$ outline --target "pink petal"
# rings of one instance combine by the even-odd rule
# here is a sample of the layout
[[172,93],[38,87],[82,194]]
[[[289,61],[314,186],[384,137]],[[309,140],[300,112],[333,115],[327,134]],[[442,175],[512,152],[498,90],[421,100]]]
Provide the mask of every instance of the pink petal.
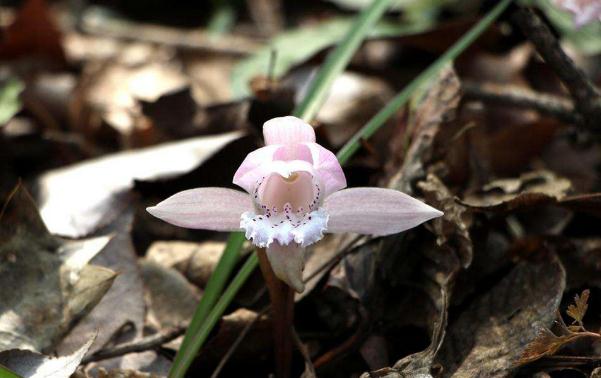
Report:
[[327,231],[331,233],[349,232],[375,235],[379,236],[397,233],[414,227],[433,218],[443,215],[443,213],[410,196],[396,190],[379,188],[352,188],[337,192],[326,198],[324,206],[329,215]]
[[274,145],[260,148],[248,154],[234,175],[233,183],[241,187],[250,193],[253,191],[257,181],[264,174],[259,169],[274,160],[274,155],[281,146]]
[[304,249],[294,242],[284,246],[274,241],[267,249],[266,252],[268,259],[275,274],[278,278],[300,293],[304,291],[304,284],[302,280],[302,274],[304,267]]
[[241,214],[253,208],[252,202],[248,194],[232,189],[210,187],[186,190],[175,194],[153,207],[146,208],[148,212],[154,216],[174,225],[189,228],[222,231],[229,231],[240,230],[240,224]]
[[327,196],[346,187],[346,178],[338,160],[332,152],[316,143],[305,143],[311,152],[313,163],[313,168],[317,177],[318,177],[324,187],[325,192],[324,195]]
[[315,133],[313,128],[301,119],[291,116],[273,118],[263,124],[263,133],[266,145],[279,144],[293,144],[307,142],[315,142]]

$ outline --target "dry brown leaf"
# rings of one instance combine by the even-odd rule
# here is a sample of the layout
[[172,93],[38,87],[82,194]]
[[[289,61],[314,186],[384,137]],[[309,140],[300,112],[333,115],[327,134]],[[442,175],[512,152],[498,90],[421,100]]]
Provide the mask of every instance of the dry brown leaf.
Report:
[[571,188],[571,184],[569,180],[558,177],[550,171],[536,171],[523,174],[518,178],[504,179],[495,180],[484,186],[476,193],[467,196],[459,203],[476,210],[500,212],[504,213],[531,207],[555,203],[566,195]]
[[566,314],[573,318],[575,323],[577,323],[582,327],[582,321],[587,311],[588,307],[588,301],[591,290],[585,289],[580,295],[576,294],[574,300],[575,304],[570,304],[566,310]]
[[554,255],[550,254],[545,260],[537,262],[520,262],[501,280],[493,287],[478,298],[467,307],[450,327],[438,357],[444,368],[443,377],[479,377],[482,371],[486,371],[487,377],[506,377],[514,367],[526,346],[538,336],[539,329],[549,327],[555,318],[555,314],[561,300],[565,286],[565,272],[560,262]]
[[554,334],[546,328],[541,328],[535,339],[529,344],[525,348],[517,363],[519,365],[525,365],[546,356],[552,355],[562,347],[576,340],[588,336],[577,333],[573,333],[566,335],[558,336]]
[[[76,241],[62,239],[49,234],[43,223],[32,199],[23,187],[19,185],[15,190],[6,205],[1,216],[0,239],[0,327],[0,350],[18,348],[44,352],[53,347],[65,333],[69,331],[75,322],[90,311],[101,299],[109,289],[117,276],[114,271],[87,263],[106,246],[111,237],[100,237]],[[89,334],[84,341],[75,347],[82,346],[89,338]]]

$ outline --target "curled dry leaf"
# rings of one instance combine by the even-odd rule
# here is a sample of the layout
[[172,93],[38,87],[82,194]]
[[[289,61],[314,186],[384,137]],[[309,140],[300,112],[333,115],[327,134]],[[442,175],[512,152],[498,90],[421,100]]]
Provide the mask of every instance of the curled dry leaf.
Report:
[[82,346],[72,354],[60,357],[51,357],[27,350],[14,349],[6,351],[0,352],[0,364],[8,368],[19,375],[24,378],[68,378],[75,372],[81,361],[89,349],[94,340],[93,336]]
[[0,287],[4,288],[0,292],[0,350],[17,348],[44,351],[52,348],[63,335],[70,330],[74,323],[90,311],[101,299],[111,286],[116,276],[112,270],[87,263],[106,246],[111,237],[100,237],[76,241],[66,240],[51,235],[43,223],[32,199],[20,184],[13,192],[5,207],[0,219]]
[[476,193],[467,196],[460,202],[464,205],[476,210],[484,210],[504,213],[531,207],[552,204],[565,197],[568,192],[571,188],[571,184],[569,180],[558,177],[550,171],[536,171],[523,174],[518,178],[504,179],[495,180],[484,186]]
[[473,257],[473,247],[469,232],[469,227],[471,223],[471,218],[470,214],[465,207],[455,201],[454,197],[438,177],[430,173],[425,181],[420,181],[417,185],[423,192],[427,202],[444,213],[442,217],[435,219],[431,222],[433,230],[437,237],[437,244],[440,246],[445,246],[449,247],[457,253],[461,260],[463,268],[467,268],[470,265]]
[[191,138],[186,140],[132,151],[119,153],[50,171],[42,175],[37,181],[41,215],[51,232],[72,237],[79,237],[89,234],[112,221],[126,207],[128,191],[134,186],[134,180],[150,180],[171,177],[185,173],[200,165],[207,159],[228,144],[242,136],[238,131],[215,136]]
[[565,272],[560,261],[551,253],[546,260],[536,263],[520,262],[490,290],[470,304],[450,327],[438,357],[444,368],[444,377],[477,377],[482,371],[486,371],[488,377],[504,377],[508,375],[526,346],[537,337],[539,329],[550,326],[553,321],[565,287]]
[[[436,156],[434,143],[442,124],[454,118],[456,110],[461,98],[460,81],[452,67],[447,66],[435,80],[429,83],[427,87],[422,89],[422,97],[413,110],[410,118],[412,122],[405,127],[406,131],[397,134],[403,137],[395,139],[391,142],[391,151],[401,151],[402,156],[392,156],[387,165],[387,171],[392,171],[389,187],[395,188],[409,194],[413,193],[413,186],[417,181],[426,177],[427,167]],[[405,148],[408,137],[411,141],[409,147]],[[396,168],[402,162],[400,170]]]

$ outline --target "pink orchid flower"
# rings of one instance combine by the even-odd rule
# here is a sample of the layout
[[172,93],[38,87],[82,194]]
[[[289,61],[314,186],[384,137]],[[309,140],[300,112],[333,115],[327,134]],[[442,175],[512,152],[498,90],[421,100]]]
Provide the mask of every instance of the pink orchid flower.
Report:
[[233,183],[244,189],[246,193],[232,189],[211,187],[191,189],[177,193],[153,207],[147,209],[152,215],[172,224],[182,227],[223,231],[245,231],[246,238],[258,247],[265,248],[268,259],[276,276],[300,293],[304,290],[302,275],[304,264],[304,248],[322,239],[324,233],[337,233],[348,232],[380,236],[401,232],[443,214],[439,211],[399,191],[379,188],[355,188],[347,189],[345,176],[335,155],[315,142],[315,133],[310,125],[297,118],[289,116],[270,120],[264,124],[263,130],[266,146],[249,153],[233,177]]
[[582,27],[593,22],[601,20],[601,0],[554,0],[554,4],[558,7],[573,14],[573,20],[576,28]]

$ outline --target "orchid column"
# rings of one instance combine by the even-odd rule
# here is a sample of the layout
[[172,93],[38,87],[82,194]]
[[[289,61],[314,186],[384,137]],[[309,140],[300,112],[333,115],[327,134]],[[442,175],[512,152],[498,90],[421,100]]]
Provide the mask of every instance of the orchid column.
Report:
[[293,289],[301,293],[304,289],[302,277],[305,247],[319,241],[325,233],[349,232],[379,236],[401,232],[443,214],[437,210],[397,190],[374,188],[346,188],[346,178],[335,155],[315,142],[315,134],[312,127],[298,118],[290,116],[272,119],[264,124],[263,130],[266,146],[250,153],[235,173],[233,183],[244,189],[246,193],[226,188],[200,188],[183,191],[148,209],[151,214],[173,224],[184,227],[224,231],[244,230],[247,239],[257,246],[262,270],[270,293],[276,338],[277,377],[288,376],[291,347],[289,332],[292,323]]

